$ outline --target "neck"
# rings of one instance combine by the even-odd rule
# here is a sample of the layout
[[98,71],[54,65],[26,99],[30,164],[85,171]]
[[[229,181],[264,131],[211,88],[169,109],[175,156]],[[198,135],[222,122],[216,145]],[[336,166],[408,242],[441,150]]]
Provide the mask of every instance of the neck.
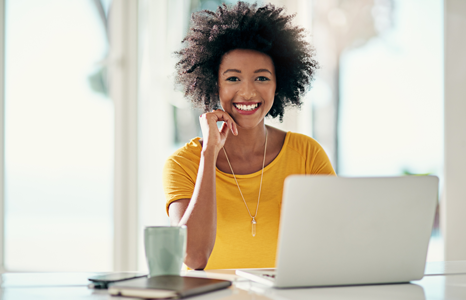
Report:
[[264,151],[265,137],[267,129],[263,121],[261,124],[251,129],[245,129],[238,126],[238,135],[229,134],[224,147],[228,152],[229,156],[238,156],[246,158],[258,153],[263,155]]

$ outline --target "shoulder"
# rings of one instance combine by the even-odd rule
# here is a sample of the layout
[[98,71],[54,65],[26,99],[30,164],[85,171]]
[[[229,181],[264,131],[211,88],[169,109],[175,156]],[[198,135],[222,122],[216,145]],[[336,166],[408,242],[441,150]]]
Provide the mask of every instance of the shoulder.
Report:
[[291,149],[302,157],[306,163],[306,174],[316,174],[335,175],[335,172],[329,159],[322,146],[314,139],[310,137],[303,134],[288,132],[287,137],[287,148]]
[[199,139],[201,138],[194,138],[189,142],[182,147],[177,150],[171,155],[167,159],[165,165],[165,169],[175,167],[177,166],[183,168],[191,168],[194,166],[198,167],[202,148]]
[[292,132],[288,132],[287,135],[287,147],[299,152],[303,154],[306,153],[320,151],[322,150],[322,146],[314,139],[313,138],[303,134]]
[[190,158],[194,157],[195,156],[199,157],[201,153],[202,148],[199,137],[195,138],[194,138],[189,142],[187,143],[182,147],[176,150],[168,159]]

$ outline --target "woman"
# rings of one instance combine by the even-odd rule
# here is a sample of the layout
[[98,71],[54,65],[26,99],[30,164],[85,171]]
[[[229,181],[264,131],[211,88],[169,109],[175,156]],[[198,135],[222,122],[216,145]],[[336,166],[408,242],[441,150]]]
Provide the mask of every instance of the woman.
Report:
[[[196,138],[177,151],[168,159],[164,169],[164,187],[167,199],[167,211],[173,225],[187,225],[188,231],[187,255],[184,263],[190,268],[201,269],[274,267],[284,178],[292,174],[335,174],[326,154],[318,143],[310,137],[280,130],[263,124],[266,116],[283,118],[284,108],[289,105],[300,105],[300,97],[312,79],[317,65],[310,45],[304,41],[303,29],[291,26],[292,16],[283,15],[283,9],[268,5],[261,7],[240,2],[232,7],[222,6],[215,12],[203,11],[193,15],[193,25],[184,41],[188,45],[178,53],[180,60],[177,66],[179,83],[184,87],[186,95],[196,104],[202,104],[206,112],[200,116],[203,139]],[[217,128],[217,122],[224,122],[221,128]]]

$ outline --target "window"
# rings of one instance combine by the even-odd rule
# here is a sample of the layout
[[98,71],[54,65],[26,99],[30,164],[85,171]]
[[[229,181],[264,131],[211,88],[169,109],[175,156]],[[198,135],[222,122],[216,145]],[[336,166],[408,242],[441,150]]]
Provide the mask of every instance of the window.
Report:
[[[321,68],[311,95],[314,105],[314,135],[328,151],[339,174],[343,176],[395,176],[415,174],[437,174],[443,184],[443,0],[416,1],[384,0],[371,2],[363,1],[342,2],[331,5],[325,0],[314,0],[314,42]],[[427,260],[443,260],[443,244],[439,234],[438,213]]]
[[[5,73],[5,265],[8,270],[41,271],[76,271],[83,270],[103,271],[112,269],[112,241],[113,153],[114,143],[113,104],[107,95],[105,81],[105,69],[98,63],[106,57],[109,48],[104,23],[94,1],[26,0],[6,0]],[[108,8],[109,0],[101,9]]]

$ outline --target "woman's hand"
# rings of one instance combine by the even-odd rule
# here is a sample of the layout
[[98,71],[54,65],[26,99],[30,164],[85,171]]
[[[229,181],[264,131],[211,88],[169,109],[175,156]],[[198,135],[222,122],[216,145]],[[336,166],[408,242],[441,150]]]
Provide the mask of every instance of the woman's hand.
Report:
[[[203,136],[203,150],[213,149],[215,151],[216,155],[224,145],[228,134],[229,129],[234,135],[238,135],[238,132],[236,124],[230,115],[222,110],[218,109],[211,112],[202,114],[199,118],[201,128]],[[220,120],[224,122],[222,126],[219,131],[217,124]]]

